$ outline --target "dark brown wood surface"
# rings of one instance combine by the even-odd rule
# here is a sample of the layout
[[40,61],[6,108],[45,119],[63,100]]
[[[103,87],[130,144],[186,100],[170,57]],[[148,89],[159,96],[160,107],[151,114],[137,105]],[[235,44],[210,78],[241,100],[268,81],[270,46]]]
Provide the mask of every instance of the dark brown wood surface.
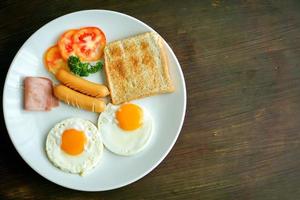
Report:
[[274,199],[295,200],[300,199],[300,0],[251,0],[229,1],[218,0],[206,1],[195,0],[163,1],[156,0],[142,1],[62,1],[58,0],[44,1],[14,1],[0,0],[0,52],[1,84],[3,88],[6,73],[15,54],[28,37],[44,24],[57,17],[70,12],[87,9],[107,9],[126,13],[143,21],[159,32],[172,47],[180,62],[185,76],[188,95],[187,111],[184,125],[178,140],[170,153],[158,167],[144,178],[126,187],[106,192],[86,193],[63,188],[48,181],[33,171],[18,154],[9,139],[2,115],[1,119],[0,150],[0,199],[213,199]]

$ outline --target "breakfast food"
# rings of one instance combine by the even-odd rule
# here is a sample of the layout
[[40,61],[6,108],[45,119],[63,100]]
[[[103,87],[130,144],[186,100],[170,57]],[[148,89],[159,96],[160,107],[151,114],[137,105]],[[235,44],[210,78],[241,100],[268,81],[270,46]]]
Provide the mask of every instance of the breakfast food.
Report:
[[56,107],[60,104],[59,103],[57,99],[53,96],[52,89],[52,82],[50,79],[42,77],[26,77],[24,80],[24,106],[25,110],[32,111],[48,111],[52,109],[50,108]]
[[95,125],[89,121],[83,119],[77,118],[69,118],[58,123],[51,129],[47,137],[46,144],[46,152],[49,159],[54,165],[64,171],[78,174],[83,175],[95,167],[100,160],[103,150],[103,145],[99,134]]
[[[105,35],[102,30],[97,27],[83,27],[79,29],[71,29],[64,32],[60,37],[56,45],[52,46],[46,51],[44,59],[46,68],[48,71],[54,74],[61,68],[68,71],[70,66],[71,71],[75,74],[81,76],[87,76],[98,71],[102,68],[103,64],[100,60],[103,56],[103,50],[106,43],[106,39]],[[91,65],[88,61],[100,61],[96,63],[97,64]],[[73,60],[79,60],[74,64]],[[70,60],[71,56],[73,58]]]
[[98,127],[104,144],[107,149],[116,154],[126,156],[133,155],[139,152],[144,149],[148,142],[150,138],[152,131],[152,119],[146,110],[135,104],[127,103],[120,106],[115,106],[111,104],[108,104],[106,110],[100,114],[98,121]]
[[66,86],[82,93],[90,96],[99,98],[100,97],[104,97],[108,95],[109,93],[109,91],[107,87],[101,84],[94,83],[90,81],[83,79],[72,74],[63,69],[60,69],[56,74],[56,76],[57,80],[58,80]]
[[112,103],[114,104],[118,104],[132,100],[157,94],[171,92],[175,90],[169,75],[168,63],[163,46],[162,38],[157,34],[153,32],[147,32],[136,36],[112,42],[106,45],[104,51],[106,76],[111,95]]
[[[61,35],[56,45],[49,48],[46,52],[44,57],[46,68],[49,72],[53,73],[58,80],[64,85],[55,86],[53,90],[56,97],[68,104],[94,112],[102,112],[105,108],[105,104],[102,100],[97,98],[109,95],[109,91],[106,86],[83,79],[77,76],[87,76],[102,69],[103,61],[98,59],[103,58],[103,50],[106,43],[106,38],[104,33],[97,27],[83,27],[79,29],[72,29],[68,30]],[[94,63],[90,63],[86,61],[98,61]]]
[[69,29],[71,30],[68,30],[62,34],[57,43],[58,45],[59,50],[64,60],[67,60],[71,55],[75,55],[75,51],[73,47],[74,42],[73,37],[74,33],[78,31],[74,29]]
[[55,85],[53,91],[54,91],[54,95],[59,99],[70,105],[90,111],[95,112],[100,112],[104,111],[106,105],[104,101],[100,99],[94,98],[83,94],[69,88],[63,85]]
[[99,28],[95,27],[85,27],[76,31],[73,36],[74,45],[73,45],[75,52],[75,54],[79,57],[81,61],[96,61],[100,59],[103,55],[103,50],[106,43],[106,39],[105,35]]
[[94,64],[89,63],[85,62],[81,62],[79,58],[75,56],[70,56],[68,59],[68,65],[70,69],[70,71],[74,74],[78,76],[88,76],[91,74],[98,72],[103,66],[103,62],[101,61],[99,61]]
[[103,55],[103,50],[106,43],[106,38],[104,33],[97,27],[84,27],[79,29],[73,29],[69,30],[62,34],[58,42],[58,46],[60,50],[62,56],[66,61],[71,56],[75,55],[79,57],[81,61],[96,61],[100,59]]
[[46,68],[48,71],[54,74],[59,70],[57,69],[63,69],[68,70],[68,67],[66,62],[62,57],[60,53],[59,49],[57,45],[51,47],[46,51],[45,55],[44,60]]
[[[174,88],[170,77],[167,57],[164,50],[162,38],[156,33],[148,32],[124,39],[112,42],[106,45],[106,36],[98,27],[82,27],[81,29],[69,29],[61,35],[57,43],[46,51],[44,59],[47,70],[52,73],[61,84],[53,86],[51,80],[43,77],[27,77],[24,82],[25,87],[24,98],[24,106],[26,110],[40,111],[49,110],[54,107],[58,106],[58,99],[75,107],[98,113],[100,113],[98,120],[98,128],[89,121],[78,118],[70,118],[57,123],[49,132],[46,141],[46,152],[49,159],[54,165],[63,171],[83,175],[96,166],[99,162],[103,152],[103,144],[109,150],[117,155],[126,156],[135,155],[146,147],[150,140],[154,123],[150,115],[145,108],[128,101],[157,94],[172,92]],[[98,72],[103,66],[103,54],[105,61],[105,71],[109,89],[104,85],[86,80],[80,77]],[[113,104],[106,104],[102,98],[110,95]]]

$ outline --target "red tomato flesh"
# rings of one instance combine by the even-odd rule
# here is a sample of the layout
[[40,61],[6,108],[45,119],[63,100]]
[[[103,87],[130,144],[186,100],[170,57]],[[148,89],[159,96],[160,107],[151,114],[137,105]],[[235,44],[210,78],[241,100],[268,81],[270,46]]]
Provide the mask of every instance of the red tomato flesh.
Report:
[[66,61],[71,55],[75,55],[74,46],[73,48],[74,44],[73,37],[75,32],[76,34],[77,30],[72,29],[70,30],[69,30],[64,33],[63,34],[58,41],[58,46],[62,56]]
[[96,61],[102,58],[103,54],[103,51],[106,43],[106,39],[105,35],[99,28],[95,27],[86,27],[79,29],[73,36],[73,41],[74,43],[73,48],[75,52],[75,54],[79,57],[81,61]]

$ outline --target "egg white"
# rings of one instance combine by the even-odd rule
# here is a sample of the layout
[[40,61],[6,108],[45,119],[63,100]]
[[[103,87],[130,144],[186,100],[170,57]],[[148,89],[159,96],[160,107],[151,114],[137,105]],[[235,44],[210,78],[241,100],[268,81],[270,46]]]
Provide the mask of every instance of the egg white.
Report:
[[[103,150],[103,145],[99,134],[96,126],[92,123],[90,121],[78,118],[69,118],[58,123],[51,129],[47,137],[46,144],[46,152],[49,159],[55,166],[64,171],[67,172],[83,175],[95,167],[100,160]],[[75,129],[84,132],[87,140],[85,145],[84,150],[81,154],[74,156],[68,154],[61,149],[61,137],[64,131],[69,129]]]
[[128,156],[133,155],[139,152],[145,148],[149,141],[151,136],[152,130],[152,118],[148,113],[143,107],[143,122],[142,126],[137,129],[133,131],[127,131],[122,129],[118,126],[118,122],[115,116],[116,111],[118,110],[120,106],[115,106],[111,104],[108,104],[105,111],[101,113],[98,119],[98,128],[104,145],[107,149],[116,154],[124,156]]

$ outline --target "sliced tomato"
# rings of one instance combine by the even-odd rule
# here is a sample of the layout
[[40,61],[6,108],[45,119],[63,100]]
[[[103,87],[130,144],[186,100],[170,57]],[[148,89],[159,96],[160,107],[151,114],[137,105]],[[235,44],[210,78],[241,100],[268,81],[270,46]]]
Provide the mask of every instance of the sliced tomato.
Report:
[[58,42],[58,46],[60,50],[62,56],[66,61],[71,55],[75,55],[74,47],[74,43],[73,36],[77,31],[78,30],[72,29],[63,33],[63,35],[59,38]]
[[59,49],[57,45],[50,47],[46,52],[44,58],[45,63],[46,67],[46,69],[50,72],[54,74],[58,71],[58,69],[62,68],[68,70],[70,70],[69,69],[66,62],[62,57]]
[[74,43],[73,47],[75,51],[75,54],[79,57],[81,61],[95,61],[100,59],[103,55],[103,51],[106,43],[106,39],[105,35],[99,28],[95,27],[85,27],[80,29],[75,33],[73,37]]

